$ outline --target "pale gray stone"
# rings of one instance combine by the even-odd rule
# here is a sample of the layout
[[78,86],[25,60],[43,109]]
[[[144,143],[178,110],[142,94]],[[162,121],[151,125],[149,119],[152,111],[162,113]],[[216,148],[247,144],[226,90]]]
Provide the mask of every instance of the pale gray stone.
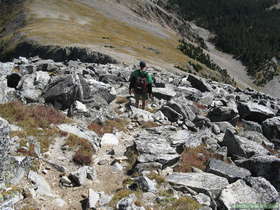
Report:
[[101,144],[102,146],[109,145],[118,145],[119,143],[118,137],[115,135],[111,133],[105,133],[101,139]]
[[206,171],[210,173],[216,174],[216,175],[224,177],[228,179],[231,183],[237,180],[237,179],[241,179],[247,177],[251,175],[250,171],[244,168],[241,168],[235,165],[226,163],[223,161],[214,159],[210,159],[207,166]]
[[267,119],[275,116],[275,114],[270,108],[250,101],[246,103],[239,103],[238,106],[238,110],[241,118],[250,121],[258,122],[260,123]]
[[100,197],[99,193],[95,192],[93,189],[89,189],[88,202],[90,210],[91,208],[95,208],[97,207],[97,203],[98,203]]
[[57,126],[60,130],[73,134],[81,138],[87,139],[92,145],[99,146],[99,139],[97,135],[94,131],[91,131],[78,125],[74,124],[73,125],[69,124],[61,124]]
[[144,176],[140,176],[140,177],[135,178],[135,180],[138,185],[142,191],[147,192],[156,192],[157,190],[156,186],[156,182],[152,180],[151,181],[148,177]]
[[50,186],[43,176],[40,175],[33,171],[30,171],[28,175],[28,178],[35,184],[36,188],[36,193],[37,193],[42,196],[56,197],[56,196],[53,192]]
[[169,87],[161,88],[153,88],[153,94],[155,97],[159,99],[170,100],[177,95],[176,94],[176,93],[172,87],[168,86]]
[[198,192],[205,193],[214,197],[218,196],[222,189],[224,189],[228,184],[228,182],[226,178],[217,176],[217,175],[212,174],[208,173],[174,173],[166,177],[166,181],[174,185],[183,187],[187,187],[192,189]]
[[254,155],[265,155],[269,153],[269,151],[259,144],[255,142],[251,141],[246,138],[236,135],[229,130],[227,130],[224,137],[223,141],[221,143],[222,146],[226,146],[228,148],[228,152],[230,156],[240,157],[244,157],[248,158]]

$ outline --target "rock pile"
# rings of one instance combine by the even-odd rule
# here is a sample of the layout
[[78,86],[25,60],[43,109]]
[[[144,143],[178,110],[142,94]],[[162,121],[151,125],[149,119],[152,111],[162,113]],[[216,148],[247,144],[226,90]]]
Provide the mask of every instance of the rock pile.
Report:
[[[21,57],[9,63],[0,63],[0,104],[6,104],[15,100],[20,100],[27,106],[31,104],[46,104],[62,111],[71,111],[72,120],[49,127],[57,129],[60,134],[46,151],[34,148],[36,155],[29,153],[20,153],[24,148],[17,140],[22,137],[13,131],[23,129],[15,122],[8,122],[0,117],[0,165],[1,209],[10,209],[26,204],[30,198],[37,209],[48,204],[54,209],[62,208],[105,209],[134,209],[161,208],[178,206],[191,207],[195,209],[225,209],[238,208],[243,204],[259,205],[260,209],[274,208],[279,200],[280,180],[279,168],[280,112],[280,100],[251,89],[242,89],[182,73],[174,73],[150,67],[148,72],[155,76],[154,99],[150,100],[146,111],[133,107],[134,98],[128,95],[128,78],[134,67],[125,65],[84,63],[78,61],[56,62],[35,57],[28,59]],[[92,148],[93,152],[86,166],[79,166],[72,161],[73,152],[81,151],[76,159],[83,159],[81,148]],[[198,160],[205,163],[205,167],[198,169],[194,163],[197,159],[186,162],[185,155],[198,148],[203,148],[205,152],[197,151]],[[77,150],[73,150],[75,142],[65,143],[70,136],[80,139]],[[33,143],[26,146],[40,148],[39,140],[33,136]],[[184,171],[179,168],[185,164],[189,164],[193,171]],[[41,163],[36,172],[34,170],[35,159]],[[121,182],[115,187],[114,176]],[[80,199],[78,204],[70,199]],[[106,127],[110,122],[111,130]],[[211,158],[206,155],[211,154]]]

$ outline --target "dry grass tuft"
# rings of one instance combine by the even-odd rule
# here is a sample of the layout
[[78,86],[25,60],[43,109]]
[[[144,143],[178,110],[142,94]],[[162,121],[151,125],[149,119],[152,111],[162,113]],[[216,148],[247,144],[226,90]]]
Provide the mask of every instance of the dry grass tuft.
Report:
[[126,98],[127,97],[117,96],[115,100],[115,103],[118,104],[125,104],[129,102],[130,101]]
[[90,142],[88,140],[81,138],[78,137],[74,135],[70,134],[68,138],[66,140],[65,145],[67,145],[69,146],[71,150],[75,151],[75,153],[73,157],[73,161],[78,164],[81,165],[88,165],[90,164],[92,160],[92,156],[94,153],[94,149]]
[[0,116],[6,119],[10,122],[18,125],[24,128],[30,128],[28,129],[37,128],[47,128],[52,124],[58,124],[66,122],[66,118],[64,114],[61,113],[55,109],[54,108],[43,105],[25,105],[18,101],[14,101],[16,102],[12,102],[4,104],[0,104]]
[[165,182],[165,178],[162,176],[154,172],[153,172],[149,174],[148,173],[147,177],[153,180],[154,180],[159,184],[161,184]]
[[160,125],[158,123],[151,121],[147,121],[149,122],[143,122],[141,123],[141,127],[145,129],[150,128],[158,127]]
[[223,160],[223,157],[220,155],[210,152],[202,145],[199,146],[195,148],[186,148],[182,154],[181,155],[180,161],[179,164],[173,169],[177,172],[190,172],[193,170],[190,168],[194,167],[198,168],[202,170],[205,170],[207,163],[207,161],[211,158],[213,158]]
[[91,123],[88,127],[88,129],[92,130],[97,133],[97,134],[101,136],[106,133],[112,133],[114,130],[115,129],[119,131],[127,131],[127,129],[128,121],[124,119],[115,119],[113,120],[108,120],[103,123],[99,122],[95,122]]
[[[46,152],[53,140],[59,133],[57,129],[52,126],[53,125],[67,122],[66,117],[61,113],[54,108],[43,105],[25,105],[17,101],[4,104],[0,104],[0,116],[4,118],[10,122],[10,123],[15,124],[23,128],[22,131],[11,132],[11,136],[18,136],[20,139],[20,146],[26,146],[28,137],[33,136],[40,144],[42,152]],[[29,151],[24,152],[31,156],[34,152],[31,144],[29,147]],[[23,150],[19,150],[18,152],[23,152]]]
[[207,109],[207,106],[196,102],[193,102],[193,106],[194,105],[199,109],[203,110]]
[[124,198],[130,195],[131,194],[135,194],[137,199],[135,202],[135,205],[139,206],[143,206],[142,202],[141,202],[143,195],[141,191],[134,191],[127,189],[121,189],[115,193],[109,204],[110,207],[115,208],[116,208],[116,206],[118,202],[119,201],[123,198]]
[[[33,128],[28,128],[21,131],[19,131],[11,132],[10,136],[12,137],[16,136],[20,138],[20,142],[19,142],[21,147],[29,145],[28,144],[28,140],[27,142],[28,137],[32,136],[33,137],[40,143],[41,152],[47,152],[50,145],[52,144],[55,137],[59,136],[59,130],[56,128],[47,128],[43,129]],[[34,145],[32,144],[30,144],[28,150],[29,151],[24,150],[21,148],[19,148],[17,152],[25,154],[30,156],[34,156],[35,155],[34,150]]]
[[201,208],[201,205],[196,201],[189,197],[182,197],[178,199],[167,203],[167,205],[162,209],[167,210],[197,210]]

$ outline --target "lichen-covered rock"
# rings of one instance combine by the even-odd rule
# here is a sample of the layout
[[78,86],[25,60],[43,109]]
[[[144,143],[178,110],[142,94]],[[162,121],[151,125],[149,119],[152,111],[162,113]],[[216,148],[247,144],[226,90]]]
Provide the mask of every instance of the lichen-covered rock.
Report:
[[224,137],[223,141],[221,143],[222,146],[226,146],[228,148],[228,152],[230,156],[237,157],[244,157],[248,158],[254,155],[265,155],[269,153],[269,151],[259,144],[246,138],[235,135],[232,131],[228,130],[227,130]]
[[137,157],[138,162],[143,163],[156,162],[160,163],[163,167],[170,165],[172,165],[177,162],[180,156],[181,155],[177,154],[176,149],[171,147],[169,142],[164,138],[159,135],[149,134],[145,134],[143,133],[137,137],[135,141],[136,147],[136,149],[139,154],[138,159]]
[[208,118],[213,122],[230,121],[237,117],[238,113],[233,108],[229,107],[226,107],[222,106],[224,107],[216,107],[210,110],[208,114]]
[[236,164],[241,167],[248,169],[252,174],[252,176],[258,176],[263,177],[272,183],[272,184],[278,191],[280,188],[280,170],[279,172],[280,164],[280,160],[278,157],[266,155],[267,156],[261,156],[251,157],[250,159],[240,160],[236,161]]
[[[258,209],[270,209],[272,205],[273,207],[273,202],[277,200],[278,194],[277,192],[269,183],[262,180],[262,184],[258,184],[250,186],[246,184],[247,183],[243,180],[239,180],[229,185],[224,189],[223,189],[219,198],[221,202],[221,204],[220,209],[243,208],[242,205],[251,205],[251,207],[247,206],[246,209],[249,208],[253,208],[253,206]],[[269,195],[265,194],[269,192]],[[266,205],[266,207],[264,206],[262,205]],[[256,180],[252,181],[255,182]],[[269,204],[272,203],[271,205]],[[259,207],[257,206],[260,205]]]
[[135,202],[137,199],[135,195],[136,194],[130,194],[129,196],[122,199],[118,202],[116,207],[117,209],[118,210],[145,210],[145,208],[144,207],[140,207],[135,205]]
[[252,121],[260,123],[267,119],[275,116],[275,113],[269,108],[265,106],[253,102],[250,102],[246,103],[239,103],[238,106],[238,110],[241,118],[250,121]]
[[172,87],[168,86],[169,87],[161,88],[153,88],[153,95],[157,98],[159,99],[170,100],[174,97],[176,96],[176,92],[174,91]]
[[191,83],[192,87],[197,89],[201,91],[202,92],[209,92],[211,89],[210,85],[209,85],[201,78],[196,77],[196,76],[189,74],[188,78],[187,80]]
[[237,179],[241,179],[250,176],[251,174],[249,170],[242,168],[239,167],[233,164],[229,164],[224,162],[224,161],[214,159],[210,159],[207,166],[206,171],[210,173],[216,174],[216,175],[224,177],[228,179],[230,183],[236,181]]
[[156,182],[152,180],[145,176],[142,176],[135,178],[135,180],[138,185],[142,191],[147,192],[156,192],[157,190],[156,186]]
[[41,196],[43,196],[56,197],[56,196],[52,190],[49,184],[45,179],[44,177],[40,175],[33,171],[30,171],[28,175],[28,177],[35,185],[36,192]]
[[266,120],[262,123],[263,134],[269,139],[280,142],[279,141],[280,137],[280,117],[279,116],[271,118],[270,118]]
[[213,174],[207,173],[174,173],[166,177],[166,181],[174,185],[181,187],[187,187],[192,189],[198,192],[205,193],[206,193],[212,197],[214,197],[218,196],[221,191],[228,185],[228,182],[226,178],[218,176]]

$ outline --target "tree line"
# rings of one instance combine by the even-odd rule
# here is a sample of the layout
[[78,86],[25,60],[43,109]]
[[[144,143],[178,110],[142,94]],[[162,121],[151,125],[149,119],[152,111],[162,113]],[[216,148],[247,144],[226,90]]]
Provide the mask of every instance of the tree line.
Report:
[[280,10],[274,9],[270,9],[278,0],[195,0],[168,0],[168,9],[178,12],[180,16],[189,21],[194,21],[199,25],[208,29],[217,35],[212,40],[218,48],[226,52],[233,54],[235,58],[240,59],[247,68],[249,75],[255,76],[260,71],[265,71],[270,67],[271,59],[276,56],[279,56],[280,48]]

